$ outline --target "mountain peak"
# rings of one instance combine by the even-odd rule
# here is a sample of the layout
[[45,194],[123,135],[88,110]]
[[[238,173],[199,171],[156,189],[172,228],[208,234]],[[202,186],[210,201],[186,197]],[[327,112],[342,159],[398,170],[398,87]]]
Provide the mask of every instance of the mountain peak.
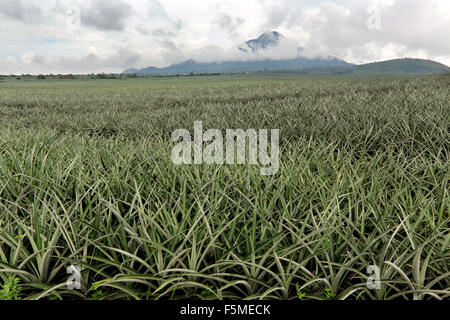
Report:
[[279,41],[279,40],[283,38],[282,34],[276,31],[272,31],[270,32],[266,32],[262,34],[256,39],[252,39],[246,42],[246,43],[239,47],[239,50],[246,52],[256,52],[256,51],[265,49],[269,47],[274,47],[278,45]]

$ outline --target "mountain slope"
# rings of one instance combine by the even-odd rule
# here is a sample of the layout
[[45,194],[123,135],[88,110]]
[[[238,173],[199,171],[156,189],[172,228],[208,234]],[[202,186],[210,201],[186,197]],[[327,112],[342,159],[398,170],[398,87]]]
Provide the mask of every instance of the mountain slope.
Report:
[[283,35],[276,31],[271,31],[273,32],[267,32],[261,35],[256,39],[253,39],[248,41],[243,45],[239,47],[239,50],[246,52],[255,52],[257,51],[266,49],[270,47],[276,47],[281,39],[283,38]]
[[433,74],[450,72],[450,68],[443,64],[434,61],[421,59],[404,58],[402,59],[396,59],[378,62],[355,66],[351,68],[353,72],[374,73],[372,74],[385,73],[399,73],[422,74]]
[[134,69],[130,69],[123,72],[123,74],[129,74],[133,73],[140,74],[181,74],[205,72],[207,73],[220,72],[246,72],[269,71],[300,71],[309,68],[336,67],[341,67],[352,66],[344,61],[336,58],[318,59],[310,59],[302,57],[298,57],[298,58],[286,60],[271,60],[249,61],[232,61],[209,63],[199,63],[191,60],[164,68],[151,67],[138,70]]
[[333,74],[371,74],[375,75],[380,74],[392,75],[399,74],[430,74],[450,73],[450,68],[443,64],[429,60],[405,58],[378,62],[361,65],[353,65],[337,58],[319,59],[311,59],[300,57],[295,59],[285,60],[238,61],[234,61],[211,63],[199,63],[191,60],[164,68],[151,67],[139,70],[135,69],[130,69],[123,72],[123,74],[143,74],[141,75],[163,74],[215,73],[246,72],[259,72],[263,71],[272,72],[276,71],[285,72],[307,72],[311,74],[318,73],[322,74],[326,73]]

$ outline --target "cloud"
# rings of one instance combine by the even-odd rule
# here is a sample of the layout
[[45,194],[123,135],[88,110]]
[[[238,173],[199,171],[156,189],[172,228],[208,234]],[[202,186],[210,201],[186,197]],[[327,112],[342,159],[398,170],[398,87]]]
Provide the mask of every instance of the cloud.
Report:
[[40,8],[34,5],[30,4],[24,4],[22,0],[2,0],[0,7],[0,14],[11,19],[18,20],[25,23],[35,22],[39,21],[42,15],[42,12]]
[[183,22],[179,19],[170,15],[160,1],[156,0],[149,0],[148,5],[147,15],[150,21],[148,21],[150,24],[159,26],[155,29],[160,30],[164,30],[164,32],[159,32],[159,35],[169,34],[181,30],[183,26]]
[[149,0],[149,2],[148,15],[152,18],[156,18],[154,17],[161,18],[170,19],[169,16],[166,11],[162,4],[157,0]]
[[132,10],[131,6],[121,1],[97,0],[92,0],[89,6],[86,7],[81,10],[81,24],[92,27],[104,31],[123,31],[125,28],[125,20],[132,14]]
[[52,73],[56,74],[61,73],[75,73],[110,72],[120,72],[137,62],[142,57],[140,53],[127,48],[120,48],[115,52],[109,55],[100,55],[95,48],[90,48],[90,52],[85,55],[79,57],[73,56],[66,56],[46,58],[33,52],[28,52],[22,55],[19,61],[13,57],[7,57],[4,61],[0,59],[0,73],[7,74],[27,74]]
[[49,66],[52,66],[57,69],[75,73],[75,71],[72,71],[73,66],[77,65],[77,69],[85,73],[98,72],[119,72],[129,66],[134,64],[141,58],[141,54],[127,48],[119,48],[114,54],[103,56],[96,52],[95,48],[91,48],[91,52],[84,56],[80,57],[61,57],[53,61],[49,61]]
[[[266,21],[264,28],[276,28],[284,34],[297,39],[307,55],[325,55],[329,54],[359,63],[381,60],[385,57],[397,58],[407,56],[426,57],[432,59],[436,57],[449,56],[445,61],[450,62],[450,42],[443,40],[442,33],[450,29],[450,16],[442,13],[450,11],[450,3],[436,0],[423,1],[415,0],[376,0],[356,1],[352,0],[336,1],[305,1],[302,5],[293,0],[281,0],[273,7],[271,1],[267,1],[265,11]],[[380,29],[368,29],[367,22],[374,11],[369,9],[376,9],[380,19]]]
[[216,25],[221,28],[224,29],[229,32],[232,33],[238,28],[245,23],[245,19],[240,17],[236,17],[225,13],[219,13],[211,22],[211,24]]
[[269,30],[275,29],[281,26],[289,15],[289,11],[285,10],[279,6],[277,5],[273,5],[275,6],[270,6],[267,10],[265,27]]
[[120,48],[115,54],[106,59],[103,63],[104,66],[113,66],[116,68],[127,68],[137,62],[142,56],[141,54],[136,51],[126,48]]
[[[363,63],[392,58],[411,57],[428,58],[450,65],[450,42],[444,39],[450,28],[450,1],[436,0],[260,0],[221,0],[199,1],[169,0],[2,0],[0,8],[0,19],[2,23],[0,30],[0,72],[11,73],[62,73],[119,72],[130,67],[165,66],[191,59],[205,62],[231,60],[283,59],[297,56],[299,47],[303,48],[302,54],[309,57],[331,55],[355,63]],[[239,46],[265,32],[275,30],[286,36],[277,47],[252,54],[246,54],[237,50]],[[370,15],[368,8],[374,5],[380,10],[380,29],[371,29],[366,26]],[[72,19],[77,15],[70,15],[70,6],[78,6],[81,17],[79,27],[73,29]]]
[[37,55],[36,54],[32,52],[30,52],[23,54],[21,57],[21,62],[28,65],[33,64],[44,64],[46,60],[45,59],[43,56]]

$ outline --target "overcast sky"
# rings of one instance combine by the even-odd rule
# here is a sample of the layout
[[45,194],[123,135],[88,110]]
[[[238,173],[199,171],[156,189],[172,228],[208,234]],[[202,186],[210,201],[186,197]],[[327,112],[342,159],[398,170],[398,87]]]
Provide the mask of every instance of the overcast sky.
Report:
[[[302,47],[304,56],[324,56],[331,55],[353,63],[363,63],[402,57],[415,57],[435,60],[450,66],[450,0],[344,0],[340,1],[298,0],[129,0],[0,0],[0,74],[120,72],[131,67],[165,66],[191,59],[203,62],[230,60],[271,58],[279,59],[295,57],[298,53],[297,48]],[[279,47],[266,52],[252,55],[241,52],[237,48],[247,40],[258,37],[261,33],[275,30],[286,36]]]

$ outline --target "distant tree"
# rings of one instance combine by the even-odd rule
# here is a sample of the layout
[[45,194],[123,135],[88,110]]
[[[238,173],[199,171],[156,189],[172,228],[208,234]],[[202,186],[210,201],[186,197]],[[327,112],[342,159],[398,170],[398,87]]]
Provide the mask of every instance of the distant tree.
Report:
[[37,76],[37,79],[46,79],[44,75],[41,74]]
[[97,73],[96,76],[97,79],[115,79],[118,77],[114,74],[112,73],[106,74],[108,73]]

